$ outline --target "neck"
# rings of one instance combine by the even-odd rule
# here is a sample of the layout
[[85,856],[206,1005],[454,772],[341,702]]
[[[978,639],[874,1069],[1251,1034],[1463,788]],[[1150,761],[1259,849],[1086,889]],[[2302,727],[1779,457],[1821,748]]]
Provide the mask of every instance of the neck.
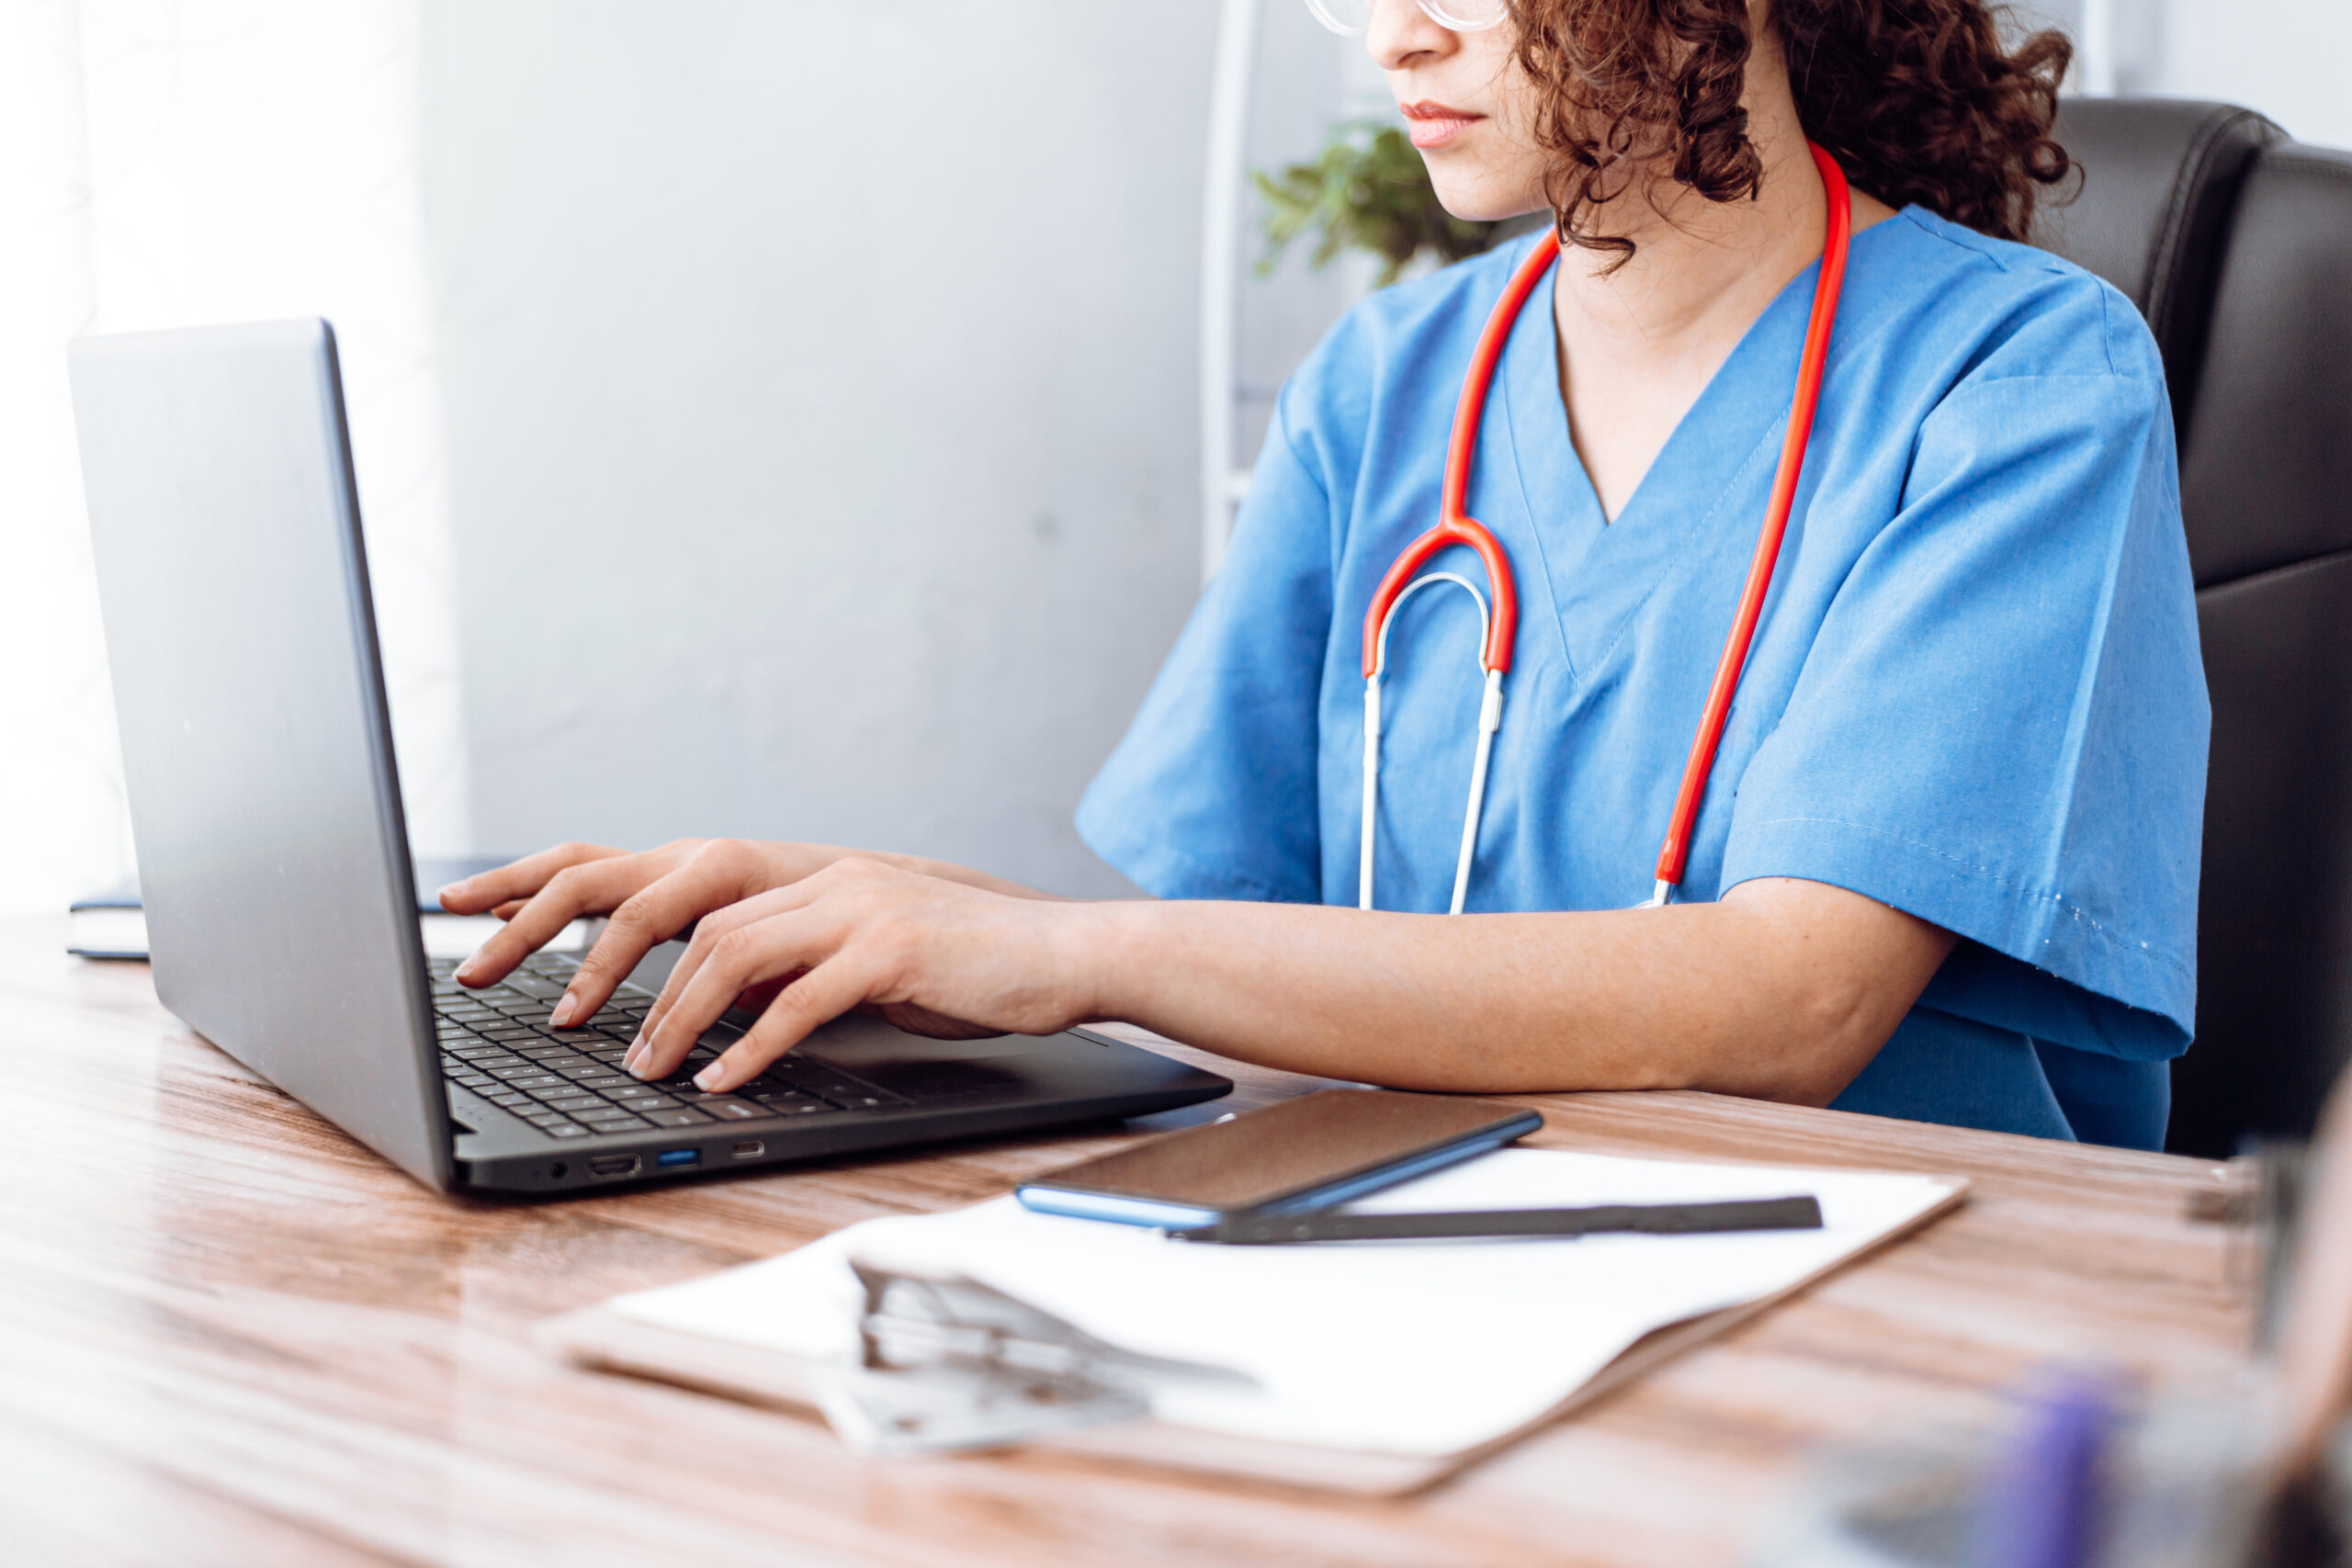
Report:
[[1765,164],[1762,186],[1754,200],[1711,202],[1684,186],[1660,183],[1646,200],[1635,190],[1613,203],[1611,233],[1634,243],[1634,254],[1611,271],[1618,254],[1567,247],[1556,274],[1554,298],[1565,371],[1588,355],[1606,363],[1630,352],[1651,361],[1679,358],[1685,350],[1704,355],[1727,334],[1735,341],[1790,280],[1820,255],[1826,225],[1826,193],[1792,113],[1756,118],[1755,145]]
[[[1751,61],[1747,97],[1751,138],[1764,166],[1755,199],[1713,203],[1684,186],[1662,183],[1611,203],[1607,220],[1637,247],[1631,258],[1611,271],[1616,254],[1569,247],[1556,270],[1554,298],[1560,382],[1570,434],[1607,519],[1617,516],[1679,423],[1750,326],[1791,281],[1820,255],[1826,228],[1826,198],[1776,55],[1762,51]],[[1889,214],[1888,209],[1857,192],[1852,198],[1855,231]]]

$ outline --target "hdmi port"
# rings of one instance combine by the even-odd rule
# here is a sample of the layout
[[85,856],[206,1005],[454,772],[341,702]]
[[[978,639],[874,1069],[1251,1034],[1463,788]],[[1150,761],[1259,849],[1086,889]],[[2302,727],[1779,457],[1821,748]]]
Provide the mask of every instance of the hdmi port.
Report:
[[610,1155],[592,1157],[589,1163],[590,1172],[593,1178],[606,1179],[627,1178],[637,1175],[641,1168],[641,1157],[636,1155]]

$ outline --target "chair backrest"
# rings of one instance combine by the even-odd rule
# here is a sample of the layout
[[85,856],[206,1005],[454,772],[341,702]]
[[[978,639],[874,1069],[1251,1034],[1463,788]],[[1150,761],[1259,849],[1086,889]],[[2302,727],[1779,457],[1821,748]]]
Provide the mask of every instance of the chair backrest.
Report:
[[2226,1156],[2248,1134],[2308,1135],[2327,1089],[2352,1052],[2352,154],[2299,145],[2251,111],[2216,104],[2078,99],[2067,104],[2057,135],[2084,168],[2080,196],[2046,217],[2037,240],[2112,281],[2145,312],[2164,353],[2180,440],[2183,503],[2213,717],[2199,912],[2197,1042],[2175,1067],[2171,1148]]

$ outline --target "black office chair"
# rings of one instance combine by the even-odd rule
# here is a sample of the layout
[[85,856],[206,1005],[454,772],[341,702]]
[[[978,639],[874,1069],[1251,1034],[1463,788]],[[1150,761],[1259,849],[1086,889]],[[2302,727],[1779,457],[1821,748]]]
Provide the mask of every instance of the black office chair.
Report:
[[2045,214],[2036,241],[2105,277],[2134,300],[2151,323],[2165,363],[2181,455],[2182,497],[2213,717],[2199,912],[2198,1038],[2175,1068],[2171,1149],[2224,1156],[2248,1134],[2308,1135],[2324,1095],[2352,1052],[2352,154],[2295,144],[2263,117],[2230,106],[2152,100],[2074,100],[2066,105],[2056,134],[2084,170],[2079,197]]

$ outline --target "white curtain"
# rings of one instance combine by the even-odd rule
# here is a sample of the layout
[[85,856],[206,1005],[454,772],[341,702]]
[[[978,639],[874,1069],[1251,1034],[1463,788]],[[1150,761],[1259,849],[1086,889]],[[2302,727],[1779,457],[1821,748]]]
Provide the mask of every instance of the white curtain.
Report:
[[417,174],[419,97],[416,0],[0,0],[0,913],[46,912],[133,870],[62,361],[72,334],[322,314],[336,325],[412,840],[424,853],[471,848],[447,467]]

